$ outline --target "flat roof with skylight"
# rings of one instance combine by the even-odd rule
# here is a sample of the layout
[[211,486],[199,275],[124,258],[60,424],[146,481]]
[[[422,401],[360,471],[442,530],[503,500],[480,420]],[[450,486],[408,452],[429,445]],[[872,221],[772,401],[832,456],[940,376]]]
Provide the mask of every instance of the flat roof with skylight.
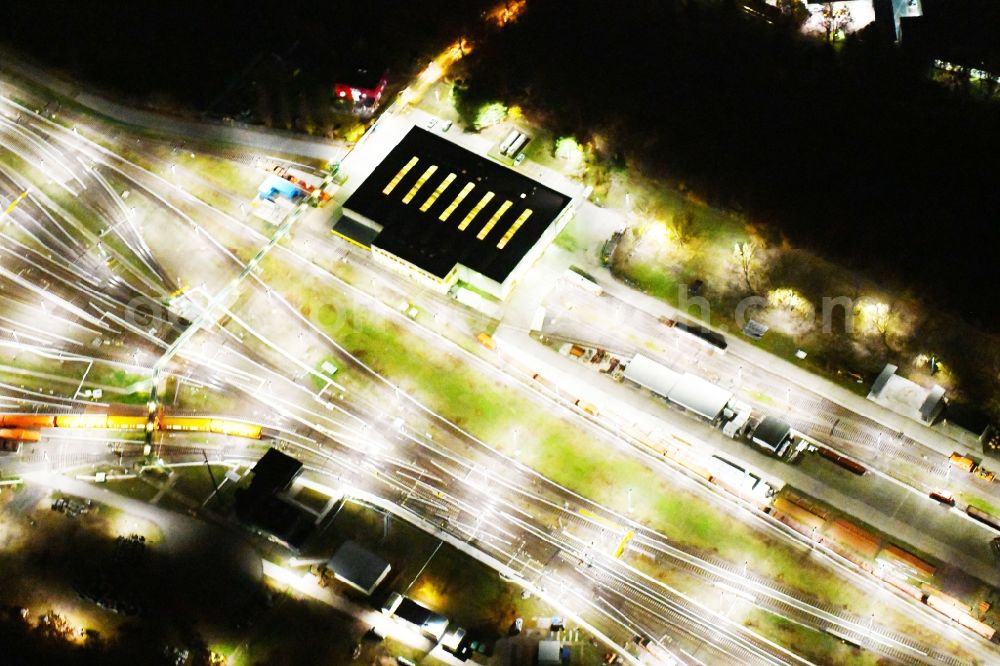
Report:
[[[458,264],[502,284],[551,226],[570,201],[569,197],[421,128],[413,127],[347,200],[344,206],[345,216],[376,231],[371,245],[441,279],[449,275]],[[338,223],[333,230],[345,234],[350,230]]]

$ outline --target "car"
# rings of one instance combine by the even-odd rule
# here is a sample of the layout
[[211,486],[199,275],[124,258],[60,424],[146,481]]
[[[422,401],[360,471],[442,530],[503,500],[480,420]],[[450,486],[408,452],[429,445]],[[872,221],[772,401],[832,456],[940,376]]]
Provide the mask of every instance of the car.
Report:
[[514,160],[514,166],[518,166],[523,162],[525,158],[525,154],[523,152],[518,154],[516,158]]
[[442,133],[447,132],[449,131],[453,124],[453,122],[449,120],[444,122],[443,122],[440,129]]
[[432,129],[436,126],[438,122],[438,118],[432,118],[426,123],[425,127],[429,130]]

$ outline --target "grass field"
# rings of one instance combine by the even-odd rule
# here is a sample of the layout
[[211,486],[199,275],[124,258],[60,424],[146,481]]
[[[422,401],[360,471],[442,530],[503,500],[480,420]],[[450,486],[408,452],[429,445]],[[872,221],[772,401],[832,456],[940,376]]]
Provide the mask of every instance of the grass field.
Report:
[[[211,465],[211,473],[208,466],[203,465],[172,467],[174,477],[172,489],[177,492],[200,504],[215,490],[215,484],[222,484],[229,467],[222,465]],[[225,482],[227,486],[229,482]]]
[[817,664],[843,666],[878,666],[884,663],[877,655],[849,645],[832,636],[809,629],[778,616],[763,611],[752,610],[747,618],[746,625],[767,635],[773,636],[800,656]]
[[113,492],[135,499],[148,502],[160,491],[157,488],[139,477],[135,477],[127,479],[114,480],[106,482],[105,487]]

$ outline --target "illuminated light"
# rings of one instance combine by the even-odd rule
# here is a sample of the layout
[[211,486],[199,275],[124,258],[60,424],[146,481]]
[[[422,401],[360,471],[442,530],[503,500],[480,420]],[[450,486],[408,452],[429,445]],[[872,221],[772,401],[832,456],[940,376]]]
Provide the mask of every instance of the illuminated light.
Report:
[[436,165],[432,165],[425,170],[407,194],[403,197],[402,201],[404,204],[408,204],[426,182],[436,171],[438,167]]
[[426,81],[435,81],[441,77],[443,73],[442,67],[436,62],[432,61],[420,75],[420,77]]
[[513,237],[530,216],[532,213],[532,209],[526,209],[514,222],[497,244],[497,249],[503,249]]
[[487,18],[497,26],[501,28],[517,20],[524,10],[527,4],[526,0],[507,0],[493,9],[487,14]]
[[426,212],[434,203],[437,199],[444,191],[456,178],[456,174],[450,173],[432,193],[420,208],[420,212]]
[[491,191],[486,193],[473,209],[472,208],[459,225],[458,228],[460,231],[464,231],[483,208],[491,201],[495,194]]
[[417,157],[412,157],[410,161],[405,164],[383,190],[383,194],[387,195],[391,193],[392,191],[405,176],[417,163],[419,161]]
[[438,218],[442,221],[447,221],[448,218],[474,187],[474,183],[470,182],[464,186],[462,190],[458,194],[455,199],[442,213]]
[[556,158],[566,161],[570,166],[579,167],[583,162],[584,157],[583,148],[573,137],[568,136],[558,138],[555,144],[554,154]]
[[778,288],[768,292],[767,297],[769,306],[778,309],[784,309],[803,316],[808,316],[813,310],[811,303],[795,290],[788,288]]
[[503,104],[499,102],[485,103],[478,110],[473,124],[476,129],[482,129],[496,125],[503,121],[507,118],[508,112],[507,107]]
[[482,240],[487,236],[503,215],[512,205],[511,201],[508,200],[503,203],[477,235],[477,239]]
[[855,306],[854,312],[856,321],[863,332],[867,334],[888,334],[891,328],[895,328],[895,316],[889,304],[871,299],[866,299]]

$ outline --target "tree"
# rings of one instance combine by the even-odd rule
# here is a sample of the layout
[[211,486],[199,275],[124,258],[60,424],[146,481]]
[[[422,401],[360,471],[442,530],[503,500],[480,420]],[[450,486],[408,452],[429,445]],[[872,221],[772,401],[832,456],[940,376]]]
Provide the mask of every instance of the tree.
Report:
[[790,18],[797,26],[801,26],[810,16],[809,10],[801,0],[777,0],[776,7],[786,16]]
[[881,342],[885,350],[892,351],[891,338],[898,333],[899,323],[899,309],[894,299],[888,302],[871,300],[867,300],[858,304],[855,309],[855,314],[861,331],[866,334],[876,336]]
[[681,245],[686,245],[693,239],[696,234],[694,213],[689,210],[685,210],[678,213],[674,214],[668,226],[668,232],[673,241]]
[[754,283],[754,276],[759,263],[756,258],[757,252],[757,245],[753,240],[734,244],[734,258],[750,292],[757,292]]
[[831,42],[837,40],[846,30],[851,25],[853,18],[848,7],[834,8],[832,3],[825,3],[822,8],[822,16],[821,25],[827,40]]
[[54,611],[49,610],[46,614],[42,615],[36,625],[35,630],[40,636],[47,640],[57,639],[62,640],[68,640],[72,637],[74,632],[73,628],[65,618]]

